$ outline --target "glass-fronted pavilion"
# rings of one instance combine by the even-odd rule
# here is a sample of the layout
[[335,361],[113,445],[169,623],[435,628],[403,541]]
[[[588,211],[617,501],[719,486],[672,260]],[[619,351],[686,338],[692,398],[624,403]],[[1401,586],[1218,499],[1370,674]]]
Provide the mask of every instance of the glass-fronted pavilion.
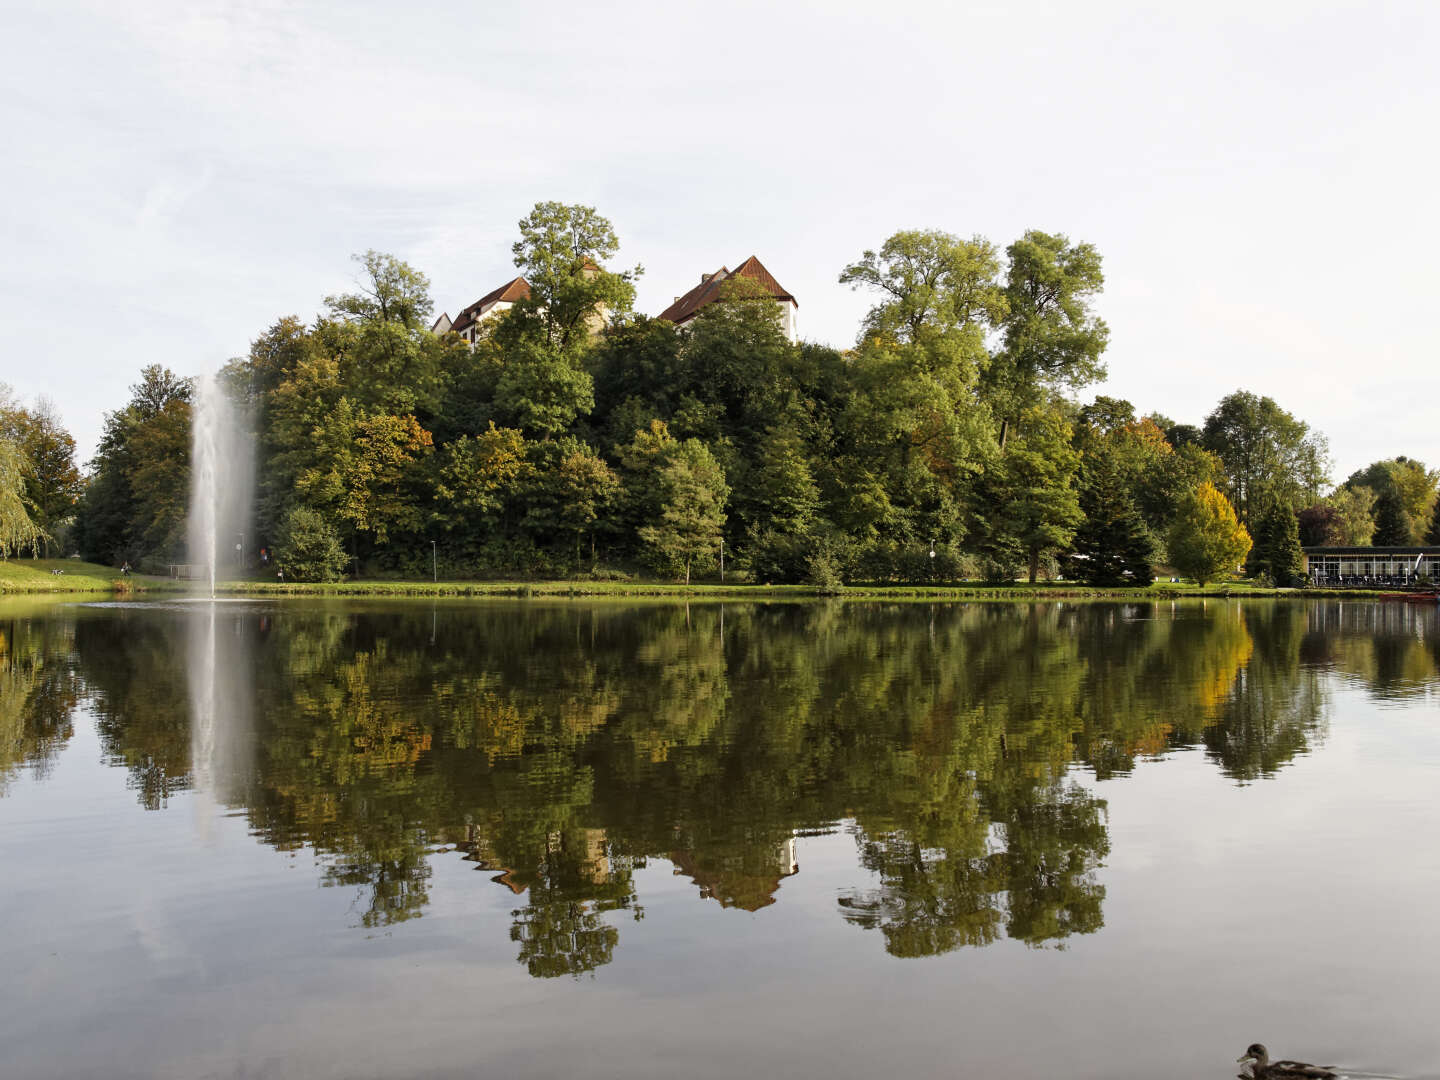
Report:
[[1325,585],[1359,585],[1379,583],[1409,583],[1421,578],[1440,583],[1440,547],[1308,547],[1303,549],[1306,560],[1306,572],[1313,583]]

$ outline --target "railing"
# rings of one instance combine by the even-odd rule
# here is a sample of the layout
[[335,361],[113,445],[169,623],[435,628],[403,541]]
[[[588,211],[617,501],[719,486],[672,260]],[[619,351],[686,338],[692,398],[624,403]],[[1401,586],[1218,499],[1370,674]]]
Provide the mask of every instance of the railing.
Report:
[[1426,590],[1434,587],[1430,579],[1407,574],[1393,575],[1380,574],[1350,575],[1328,574],[1313,571],[1309,578],[1311,584],[1317,587],[1371,589],[1377,588]]

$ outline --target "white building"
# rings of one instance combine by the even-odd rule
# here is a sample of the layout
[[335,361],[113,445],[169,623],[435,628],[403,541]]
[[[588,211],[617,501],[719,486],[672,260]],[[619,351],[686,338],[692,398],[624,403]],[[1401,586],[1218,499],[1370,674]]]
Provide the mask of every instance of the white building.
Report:
[[657,317],[673,322],[678,327],[689,323],[703,307],[723,298],[722,283],[740,278],[757,284],[763,294],[772,297],[780,309],[782,328],[793,345],[798,339],[798,303],[792,294],[785,290],[753,254],[732,271],[723,266],[716,272],[702,275],[699,284],[684,295],[675,297],[674,303]]
[[432,332],[439,335],[451,330],[472,344],[481,333],[481,325],[485,320],[492,318],[509,309],[517,302],[529,298],[531,294],[529,285],[523,277],[516,277],[463,309],[452,323],[447,313],[442,314],[432,327]]

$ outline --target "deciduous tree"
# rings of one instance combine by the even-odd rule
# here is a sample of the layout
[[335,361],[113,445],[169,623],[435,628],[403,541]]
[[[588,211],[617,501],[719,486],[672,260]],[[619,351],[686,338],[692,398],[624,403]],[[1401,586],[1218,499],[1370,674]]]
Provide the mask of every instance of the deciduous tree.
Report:
[[692,566],[710,564],[719,553],[725,519],[725,504],[730,492],[723,471],[706,446],[698,440],[688,439],[672,448],[660,476],[664,498],[659,522],[641,527],[639,534],[658,562],[683,568],[685,583],[689,584]]
[[984,379],[984,391],[1002,425],[1001,443],[1023,409],[1037,405],[1047,390],[1082,388],[1105,376],[1102,355],[1108,343],[1108,326],[1090,309],[1104,282],[1100,254],[1090,243],[1073,243],[1063,235],[1031,230],[1007,249],[1008,264],[1004,292],[1003,346],[992,359]]
[[1240,390],[1223,398],[1204,423],[1202,444],[1219,458],[1226,471],[1228,493],[1243,525],[1258,524],[1263,510],[1276,500],[1295,510],[1314,500],[1326,484],[1328,473],[1328,445],[1323,436],[1278,406],[1272,399]]
[[1220,576],[1231,574],[1251,549],[1251,538],[1236,516],[1234,508],[1221,492],[1211,484],[1202,484],[1182,500],[1168,537],[1168,552],[1171,563],[1183,574],[1203,586]]

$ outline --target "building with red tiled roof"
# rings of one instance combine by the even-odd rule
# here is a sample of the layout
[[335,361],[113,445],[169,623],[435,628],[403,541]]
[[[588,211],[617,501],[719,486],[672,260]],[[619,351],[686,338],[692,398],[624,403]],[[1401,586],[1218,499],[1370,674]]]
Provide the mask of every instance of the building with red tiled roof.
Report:
[[510,308],[517,302],[529,298],[531,294],[529,285],[523,277],[516,277],[463,309],[452,323],[447,314],[442,314],[431,329],[438,335],[452,330],[469,342],[474,342],[480,334],[480,325],[485,319],[493,317]]
[[743,279],[757,284],[763,294],[772,297],[781,309],[782,324],[788,338],[793,342],[797,340],[797,323],[798,303],[792,294],[785,290],[753,254],[732,271],[723,266],[717,272],[702,275],[700,283],[682,296],[677,296],[671,305],[657,317],[673,322],[677,326],[683,326],[695,317],[702,308],[722,298],[722,284],[728,281]]

